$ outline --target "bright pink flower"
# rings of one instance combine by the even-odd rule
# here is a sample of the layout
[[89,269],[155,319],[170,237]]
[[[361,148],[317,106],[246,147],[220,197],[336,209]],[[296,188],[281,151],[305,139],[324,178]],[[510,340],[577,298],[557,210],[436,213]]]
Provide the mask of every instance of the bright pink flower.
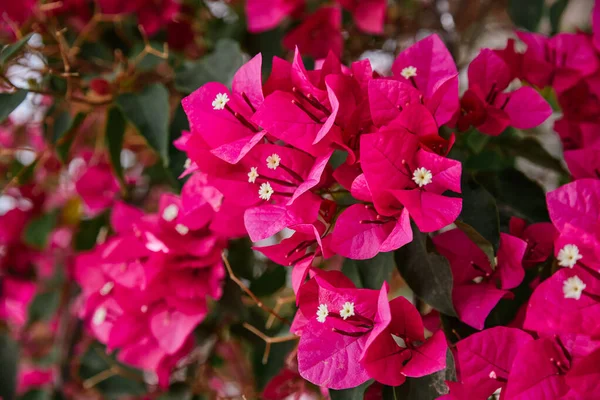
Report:
[[[399,54],[392,67],[395,79],[415,88],[424,96],[424,103],[435,117],[438,125],[442,125],[448,122],[459,108],[458,99],[458,72],[452,56],[438,36],[434,34],[416,43]],[[403,107],[405,104],[397,104]]]
[[305,18],[301,24],[286,35],[283,40],[283,46],[292,51],[297,46],[302,53],[311,55],[316,58],[325,58],[330,50],[337,56],[341,56],[343,48],[343,38],[341,32],[341,9],[336,6],[325,6],[320,8],[314,13]]
[[423,322],[417,309],[407,300],[403,297],[398,297],[388,302],[386,292],[382,291],[379,298],[377,314],[375,318],[375,326],[370,335],[361,358],[361,362],[370,376],[377,381],[390,386],[397,386],[402,384],[407,377],[422,377],[444,369],[446,365],[446,357],[447,345],[443,331],[438,331],[429,339],[425,340]]
[[598,227],[598,222],[600,219],[600,181],[596,179],[582,179],[563,186],[547,194],[547,204],[551,220],[559,232],[562,232],[567,224],[586,232],[595,232]]
[[85,207],[86,213],[92,216],[96,215],[112,205],[120,190],[118,182],[112,171],[111,166],[107,163],[98,163],[100,164],[85,167],[75,181],[75,189],[83,201]]
[[254,33],[266,31],[275,28],[285,18],[302,10],[304,6],[305,0],[246,0],[246,13],[248,24],[248,30]]
[[600,172],[600,147],[589,147],[587,148],[572,150],[565,150],[564,157],[570,172],[574,179],[593,178],[598,179]]
[[27,322],[28,316],[29,306],[35,295],[37,285],[33,282],[9,277],[4,277],[0,282],[0,319],[8,322],[16,327],[22,327]]
[[491,311],[503,297],[512,295],[509,290],[518,286],[524,278],[524,271],[522,262],[527,246],[526,242],[513,236],[502,233],[497,256],[497,267],[493,269],[487,256],[464,232],[458,229],[453,229],[434,237],[433,240],[438,251],[449,260],[453,276],[453,302],[460,320],[477,329],[483,329],[485,320]]
[[527,249],[523,261],[524,268],[532,267],[547,260],[549,256],[553,253],[553,249],[554,241],[557,236],[556,230],[551,223],[535,223],[528,226],[525,220],[515,217],[511,217],[509,224],[509,233],[514,236],[524,240],[527,244]]
[[386,0],[336,0],[340,5],[352,13],[353,17],[358,28],[365,32],[375,34],[382,34],[385,20],[385,14],[387,6]]
[[509,126],[521,129],[529,129],[537,126],[544,122],[552,113],[552,109],[539,93],[529,87],[522,87],[512,92],[504,93],[513,78],[510,68],[504,61],[490,49],[483,49],[480,53],[471,63],[468,68],[469,88],[461,100],[461,109],[458,116],[457,126],[459,130],[464,131],[473,126],[483,133],[495,136],[499,134]]
[[574,391],[585,399],[592,399],[600,389],[600,371],[598,367],[600,364],[600,349],[598,349],[573,365],[573,366],[566,375],[566,382],[572,389]]
[[17,393],[23,394],[32,389],[38,389],[47,386],[51,386],[54,382],[56,374],[54,369],[37,367],[32,365],[21,365],[18,372]]
[[135,13],[140,23],[148,35],[153,35],[156,33],[169,22],[171,22],[179,11],[181,6],[180,2],[173,0],[161,0],[150,2],[143,0],[135,0],[124,2],[117,0],[99,0],[99,5],[102,12],[106,14],[124,14]]
[[[0,6],[0,15],[6,15],[7,18],[18,25],[24,23],[27,19],[33,15],[37,2],[34,0],[23,0],[25,1],[13,2],[5,2],[4,0]],[[9,29],[4,20],[0,23],[5,29]]]
[[268,382],[263,391],[261,398],[265,400],[283,400],[292,396],[291,398],[304,398],[311,393],[306,381],[302,378],[298,372],[285,367],[274,377]]

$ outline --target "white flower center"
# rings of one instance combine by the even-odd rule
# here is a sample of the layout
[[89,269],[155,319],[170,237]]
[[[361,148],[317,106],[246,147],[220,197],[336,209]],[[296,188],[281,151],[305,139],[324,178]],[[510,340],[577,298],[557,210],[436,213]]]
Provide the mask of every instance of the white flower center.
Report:
[[267,157],[266,162],[267,162],[267,166],[269,169],[276,170],[277,168],[280,164],[281,159],[279,155],[275,153]]
[[92,318],[92,323],[97,326],[100,325],[105,322],[107,314],[107,311],[105,307],[99,307],[95,312]]
[[170,222],[174,220],[178,216],[179,210],[178,206],[174,204],[170,204],[170,205],[166,207],[163,211],[162,216],[164,220]]
[[261,185],[258,192],[260,200],[261,199],[269,201],[272,195],[273,195],[274,191],[269,182],[265,182],[261,184]]
[[246,175],[248,175],[248,182],[251,183],[255,183],[256,179],[260,176],[257,171],[257,167],[251,167],[250,172]]
[[400,74],[403,77],[406,79],[410,79],[412,77],[416,77],[417,75],[417,68],[413,66],[408,66],[403,69]]
[[329,313],[328,308],[326,304],[320,304],[317,311],[317,321],[321,323],[324,323]]
[[567,244],[560,250],[557,256],[558,264],[563,267],[573,268],[579,260],[584,257],[581,255],[577,246],[573,244]]
[[184,164],[184,168],[187,169],[191,166],[191,159],[189,158],[187,158]]
[[340,311],[340,316],[345,320],[349,317],[350,317],[355,315],[354,307],[354,303],[352,302],[345,302],[341,310]]
[[495,379],[493,380],[497,379],[497,375],[495,371],[492,370],[489,374],[489,378],[491,379]]
[[403,348],[407,348],[406,342],[405,341],[402,337],[392,334],[391,335],[392,337],[395,342],[399,347]]
[[218,93],[212,103],[213,109],[216,110],[220,110],[224,109],[226,105],[229,101],[228,95],[225,93]]
[[574,276],[569,278],[563,282],[563,292],[565,298],[571,298],[577,300],[579,300],[581,296],[583,291],[586,287],[586,285],[578,276]]
[[104,296],[108,295],[111,292],[114,287],[114,283],[112,282],[108,282],[100,289],[99,293],[103,296]]
[[146,313],[148,310],[148,306],[146,305],[142,305],[141,307],[141,311],[142,313]]
[[177,224],[175,227],[175,230],[181,235],[185,235],[189,232],[189,228],[185,225],[181,224]]
[[416,169],[413,173],[413,175],[412,180],[420,187],[422,187],[432,183],[432,179],[433,177],[431,171],[423,167],[421,167]]
[[472,281],[477,284],[481,283],[481,282],[485,279],[481,276],[477,277],[474,277]]

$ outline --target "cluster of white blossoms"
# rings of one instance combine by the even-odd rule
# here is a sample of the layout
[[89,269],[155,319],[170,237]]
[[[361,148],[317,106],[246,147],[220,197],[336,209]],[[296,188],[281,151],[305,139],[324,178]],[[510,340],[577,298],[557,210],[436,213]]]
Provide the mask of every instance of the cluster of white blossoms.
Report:
[[432,179],[433,177],[432,172],[427,169],[423,167],[421,167],[416,169],[413,173],[413,175],[412,180],[420,187],[422,187],[432,183]]
[[[258,192],[260,199],[268,201],[274,193],[273,189],[269,182],[263,182],[260,186]],[[267,169],[275,170],[280,166],[281,158],[278,154],[274,153],[267,157],[266,161]],[[251,167],[247,175],[249,183],[255,183],[257,178],[260,176],[257,167]]]
[[[353,302],[345,302],[341,309],[339,313],[341,317],[345,320],[350,317],[355,315],[354,304]],[[317,311],[317,321],[323,323],[325,322],[329,312],[328,308],[326,304],[320,304]]]

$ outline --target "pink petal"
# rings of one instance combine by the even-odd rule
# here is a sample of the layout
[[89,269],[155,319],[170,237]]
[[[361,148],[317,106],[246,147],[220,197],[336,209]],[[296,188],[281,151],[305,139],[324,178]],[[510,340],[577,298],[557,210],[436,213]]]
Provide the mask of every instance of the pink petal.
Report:
[[566,380],[569,386],[579,394],[583,396],[589,396],[593,393],[596,394],[600,392],[600,370],[598,367],[600,364],[600,350],[596,350],[573,366],[566,376]]
[[283,46],[290,50],[297,46],[303,54],[309,54],[316,58],[325,58],[330,50],[339,57],[342,53],[343,45],[343,39],[341,33],[341,11],[339,7],[329,6],[323,6],[314,13],[308,16],[301,24],[286,35],[283,40]]
[[[258,109],[262,104],[264,100],[264,97],[262,89],[262,73],[261,69],[262,65],[262,55],[259,53],[239,69],[234,76],[232,82],[232,90],[240,95],[245,94],[254,109]],[[271,5],[268,9],[273,9]]]
[[527,243],[519,238],[504,233],[500,233],[500,242],[497,255],[498,263],[497,269],[500,277],[501,285],[501,289],[511,289],[517,287],[522,281],[525,275],[525,272],[522,265],[523,258],[527,249]]
[[442,370],[446,368],[446,355],[448,347],[444,333],[440,330],[435,333],[432,337],[428,339],[421,345],[412,350],[412,358],[403,368],[402,373],[409,377],[422,377]]
[[565,150],[564,155],[565,161],[573,178],[577,179],[590,178],[597,178],[600,171],[600,148],[583,148],[585,149],[569,150]]
[[246,3],[246,13],[249,31],[255,33],[266,31],[274,28],[287,16],[304,6],[304,0],[248,0]]
[[493,285],[487,284],[473,284],[469,285],[464,285],[459,287],[455,287],[452,294],[454,305],[457,311],[460,320],[476,329],[480,330],[484,328],[485,321],[490,312],[505,295],[506,291],[496,289]]
[[395,119],[400,113],[400,109],[411,103],[415,103],[419,102],[422,96],[420,92],[409,84],[398,81],[386,79],[374,79],[369,82],[368,87],[368,93],[370,109],[373,122],[376,126],[380,126],[385,125]]
[[593,232],[597,228],[597,223],[600,219],[600,181],[596,179],[582,179],[563,186],[547,194],[547,201],[550,217],[556,228],[561,232],[564,228],[565,224],[570,224],[585,231]]
[[150,328],[153,335],[162,349],[169,354],[177,352],[183,345],[195,328],[205,316],[201,314],[192,315],[188,315],[175,310],[170,310],[165,306],[154,309],[150,318]]
[[440,229],[454,222],[460,214],[462,207],[462,199],[448,197],[415,189],[416,190],[398,190],[392,192],[396,197],[406,208],[414,221],[422,232],[432,232]]
[[[504,108],[510,119],[511,126],[520,129],[530,129],[538,126],[548,119],[552,113],[552,108],[544,98],[534,89],[530,87],[522,87],[506,95],[509,99]],[[503,96],[499,96],[495,105],[500,105],[504,104],[503,100]]]
[[508,65],[496,54],[490,49],[482,49],[478,56],[469,64],[468,71],[469,88],[477,86],[486,97],[491,90],[501,91],[505,89],[509,84],[512,78]]

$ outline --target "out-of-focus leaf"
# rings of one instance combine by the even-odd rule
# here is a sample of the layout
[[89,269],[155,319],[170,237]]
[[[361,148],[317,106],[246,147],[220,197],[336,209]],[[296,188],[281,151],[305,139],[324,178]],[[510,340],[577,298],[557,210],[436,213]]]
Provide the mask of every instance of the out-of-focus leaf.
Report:
[[[142,374],[133,369],[119,364],[115,359],[111,362],[120,366],[118,367],[131,373],[127,376],[139,374],[140,380],[136,380],[131,378],[120,375],[113,376],[97,384],[95,388],[103,394],[107,398],[117,398],[124,395],[142,395],[147,393],[145,385],[141,382]],[[111,368],[112,365],[100,354],[106,354],[106,350],[102,347],[98,345],[91,345],[81,359],[79,372],[82,379],[87,379]]]
[[365,260],[359,260],[345,259],[342,269],[342,272],[352,280],[358,288],[366,288],[379,290],[387,279],[388,281],[395,266],[394,255],[391,251],[387,253],[380,253],[373,258]]
[[108,219],[106,214],[102,214],[94,218],[81,221],[74,239],[75,245],[75,249],[79,251],[91,250],[96,244],[98,235],[103,226],[107,226]]
[[251,248],[252,247],[251,242],[246,238],[231,241],[228,248],[227,257],[230,264],[235,275],[238,277],[250,280],[255,279],[254,267],[255,259],[254,254]]
[[510,155],[523,157],[537,165],[543,167],[550,169],[564,175],[568,175],[563,166],[561,161],[549,154],[541,145],[539,141],[534,138],[529,137],[523,139],[513,136],[504,140],[503,138],[499,143],[503,150],[508,152]]
[[340,390],[334,390],[330,389],[329,392],[331,400],[363,400],[365,392],[369,386],[373,383],[373,380],[370,380],[356,387],[348,389]]
[[47,292],[37,293],[29,307],[29,322],[42,321],[49,321],[55,314],[59,306],[60,300],[60,292],[56,290]]
[[462,183],[462,194],[463,202],[461,214],[458,219],[474,228],[481,236],[491,243],[495,251],[497,250],[500,236],[498,210],[495,199],[487,190],[471,177],[464,175]]
[[5,64],[13,58],[18,55],[21,50],[27,43],[31,37],[32,37],[33,33],[29,33],[16,42],[5,46],[0,51],[0,67],[4,67]]
[[58,217],[59,209],[43,214],[40,216],[31,220],[27,225],[24,231],[23,238],[26,244],[37,249],[43,249],[47,246],[49,235],[56,225]]
[[[61,121],[59,126],[55,125],[55,128],[61,130],[60,135],[56,137],[57,146],[56,147],[57,154],[63,163],[67,161],[71,146],[76,136],[76,131],[81,126],[87,115],[87,114],[80,112],[72,120],[67,112],[68,117],[65,121]],[[68,123],[65,130],[63,127]]]
[[19,358],[19,346],[13,339],[6,334],[1,333],[0,336],[0,366],[2,373],[0,373],[0,398],[7,399],[12,399],[15,397],[16,389],[17,365]]
[[154,84],[146,87],[141,93],[128,93],[120,95],[117,99],[117,103],[121,108],[127,120],[131,122],[148,143],[159,155],[163,161],[163,165],[168,165],[169,115],[169,91],[161,84]]
[[274,268],[267,269],[259,278],[251,282],[250,289],[256,296],[267,296],[272,294],[284,286],[286,282],[287,272],[286,268],[277,264]]
[[47,400],[51,399],[50,393],[46,391],[39,389],[34,389],[26,392],[24,395],[20,396],[19,400]]
[[530,179],[520,171],[513,168],[505,170],[498,175],[497,186],[497,197],[499,204],[509,205],[512,209],[518,211],[519,215],[535,222],[540,222],[549,221],[549,217],[546,204],[545,193],[543,189],[535,182]]
[[113,107],[108,110],[105,135],[105,139],[109,154],[110,161],[114,171],[122,186],[126,185],[125,184],[121,162],[120,158],[126,129],[126,121],[120,109],[116,107]]
[[176,383],[171,386],[167,392],[158,397],[158,400],[191,400],[193,395],[191,392],[191,388],[187,385],[182,383]]
[[[142,54],[144,47],[144,42],[136,42],[133,47],[131,53],[130,59],[135,59],[140,56],[140,60],[136,63],[136,69],[143,71],[147,71],[155,69],[161,62],[165,62],[165,59],[149,53]],[[152,48],[159,52],[164,52],[163,43],[152,41],[150,44]]]
[[176,70],[175,83],[177,90],[186,93],[190,93],[206,83],[213,81],[217,81],[229,86],[235,73],[243,64],[244,58],[238,43],[229,39],[223,39],[218,41],[213,52],[205,57],[197,61],[188,61]]
[[177,178],[183,173],[185,163],[187,158],[186,154],[175,147],[173,142],[181,136],[182,131],[189,130],[189,121],[180,103],[175,110],[171,124],[169,128],[170,142],[169,149],[169,170],[179,185],[183,182]]
[[560,28],[560,21],[563,13],[567,6],[568,6],[569,0],[557,0],[550,8],[549,12],[549,16],[552,30],[551,33],[553,35],[559,32]]
[[483,134],[475,129],[471,129],[470,131],[466,133],[466,142],[469,148],[476,154],[481,152],[485,148],[486,144],[490,141],[491,137],[488,135]]
[[11,93],[0,93],[0,123],[4,122],[16,107],[20,105],[25,99],[27,95],[27,91],[23,90],[18,90]]
[[427,248],[427,236],[419,231],[413,223],[413,241],[395,251],[395,257],[396,265],[401,275],[414,293],[434,308],[444,314],[455,316],[456,312],[453,306],[452,299],[452,293],[453,279],[450,267],[446,258],[436,253],[429,252]]
[[448,348],[446,359],[446,369],[420,378],[407,378],[406,382],[400,386],[394,387],[385,386],[383,392],[383,400],[434,400],[449,392],[445,381],[450,380],[456,380],[456,373],[454,359],[450,350]]
[[544,9],[545,0],[509,0],[508,7],[508,12],[512,20],[516,26],[526,29],[530,31],[535,31],[542,17]]

